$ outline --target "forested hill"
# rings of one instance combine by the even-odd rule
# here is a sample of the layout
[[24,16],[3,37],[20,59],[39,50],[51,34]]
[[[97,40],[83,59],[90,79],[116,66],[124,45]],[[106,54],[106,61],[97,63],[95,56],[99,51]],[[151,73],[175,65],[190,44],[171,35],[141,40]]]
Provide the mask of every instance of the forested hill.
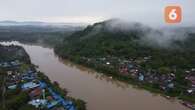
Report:
[[[128,56],[132,54],[136,54],[136,53],[140,55],[148,52],[144,52],[144,50],[151,49],[164,50],[162,51],[167,50],[167,51],[171,49],[171,51],[180,50],[193,50],[195,49],[194,40],[195,42],[194,33],[190,31],[187,30],[191,30],[186,28],[181,29],[163,30],[155,30],[146,26],[142,25],[138,23],[127,23],[116,20],[108,20],[110,21],[100,22],[102,23],[97,23],[91,26],[89,26],[82,31],[77,32],[73,34],[69,37],[65,38],[63,45],[64,49],[66,54],[70,53],[70,54],[75,52],[80,55],[90,56],[97,55],[111,55]],[[140,50],[141,52],[138,51]]]
[[174,57],[173,59],[177,59],[177,55],[181,58],[194,55],[195,47],[195,34],[187,28],[180,29],[164,30],[155,30],[146,26],[142,25],[138,23],[126,23],[119,20],[110,20],[103,22],[99,23],[89,26],[82,31],[79,31],[73,34],[69,37],[65,38],[63,44],[57,46],[56,49],[57,53],[64,57],[77,56],[93,57],[98,56],[107,56],[130,57],[140,57],[154,55],[158,55],[167,59]]

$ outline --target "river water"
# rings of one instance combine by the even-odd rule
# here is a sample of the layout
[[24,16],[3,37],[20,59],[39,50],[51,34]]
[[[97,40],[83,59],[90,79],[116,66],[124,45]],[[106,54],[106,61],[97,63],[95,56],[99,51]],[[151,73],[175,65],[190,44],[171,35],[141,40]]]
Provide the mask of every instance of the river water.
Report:
[[8,45],[13,44],[23,46],[29,55],[33,64],[39,66],[39,70],[43,72],[53,81],[57,81],[62,88],[66,88],[69,92],[69,95],[73,96],[73,97],[82,99],[87,102],[87,109],[90,110],[189,110],[189,109],[180,104],[177,100],[169,100],[159,95],[151,93],[145,90],[136,88],[131,85],[118,81],[112,79],[100,73],[96,73],[95,71],[70,63],[72,62],[64,61],[60,60],[54,53],[52,48],[48,48],[36,45],[22,44],[18,42],[1,42],[1,44]]

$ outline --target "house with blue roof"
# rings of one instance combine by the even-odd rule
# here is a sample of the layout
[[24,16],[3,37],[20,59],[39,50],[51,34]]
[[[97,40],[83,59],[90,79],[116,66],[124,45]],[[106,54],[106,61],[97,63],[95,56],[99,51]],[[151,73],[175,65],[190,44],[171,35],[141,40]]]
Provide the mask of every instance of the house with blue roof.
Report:
[[32,88],[40,87],[41,83],[39,82],[35,82],[31,81],[33,82],[24,83],[21,87],[23,90],[34,89]]

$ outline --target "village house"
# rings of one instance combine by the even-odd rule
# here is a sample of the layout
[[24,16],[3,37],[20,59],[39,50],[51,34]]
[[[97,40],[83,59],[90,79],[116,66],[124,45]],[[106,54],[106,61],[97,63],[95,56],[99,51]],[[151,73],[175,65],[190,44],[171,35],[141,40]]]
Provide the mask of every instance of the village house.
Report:
[[41,96],[42,92],[42,89],[40,88],[36,88],[30,92],[29,95],[32,99],[38,97],[36,96]]
[[189,81],[190,83],[191,81],[191,86],[194,87],[195,87],[195,74],[194,73],[190,73],[188,76],[187,75],[185,79]]
[[40,81],[33,80],[35,81],[28,82],[23,84],[21,87],[23,90],[27,90],[32,89],[38,87],[40,87],[41,83],[40,85]]

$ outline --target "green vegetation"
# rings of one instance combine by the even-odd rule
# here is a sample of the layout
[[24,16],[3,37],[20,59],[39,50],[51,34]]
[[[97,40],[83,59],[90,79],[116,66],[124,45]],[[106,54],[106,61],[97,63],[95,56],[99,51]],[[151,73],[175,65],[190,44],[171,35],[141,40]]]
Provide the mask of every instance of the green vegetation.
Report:
[[3,94],[4,89],[3,91],[4,88],[3,88],[5,84],[4,80],[5,76],[6,75],[4,71],[0,70],[0,108],[4,108],[5,104],[3,101],[4,97],[4,92]]
[[64,37],[65,36],[70,34],[66,33],[68,34],[53,32],[34,32],[30,33],[16,32],[0,32],[1,36],[0,34],[0,41],[19,41],[25,43],[31,43],[45,45],[49,46],[53,46],[62,41]]
[[20,90],[21,89],[10,90],[6,90],[5,94],[3,91],[3,89],[5,86],[4,78],[6,78],[6,76],[5,72],[2,72],[1,70],[0,75],[0,87],[1,87],[0,91],[1,95],[0,100],[0,110],[22,110],[22,109],[24,110],[24,106],[25,108],[25,110],[31,110],[35,110],[35,108],[31,106],[30,108],[27,104],[28,100],[29,102],[29,97],[27,93]]
[[[4,46],[0,45],[0,60],[1,64],[0,71],[0,107],[1,110],[20,110],[20,108],[27,104],[28,100],[29,102],[29,97],[27,93],[23,91],[22,91],[18,88],[11,90],[7,89],[6,82],[8,80],[9,80],[7,73],[7,71],[15,71],[21,63],[24,65],[30,65],[30,59],[28,55],[24,49],[22,47],[16,46],[10,45],[12,46]],[[4,67],[2,67],[2,63],[3,65],[4,63],[8,66]],[[11,64],[7,62],[11,62],[15,65],[14,66]],[[33,109],[35,110],[34,107]],[[28,110],[27,108],[26,110]]]
[[[195,77],[195,33],[192,31],[188,31],[184,34],[186,38],[182,40],[172,40],[171,45],[165,42],[164,42],[163,46],[153,42],[153,38],[148,41],[144,37],[148,35],[148,32],[158,33],[160,36],[162,33],[140,25],[141,24],[133,24],[132,28],[125,30],[118,28],[114,28],[108,23],[113,21],[105,21],[107,22],[97,23],[92,26],[88,26],[88,27],[81,31],[76,32],[72,34],[73,31],[69,32],[57,31],[59,32],[53,31],[52,32],[46,31],[31,32],[13,31],[8,32],[6,31],[0,31],[0,41],[8,41],[15,40],[26,43],[36,43],[45,44],[56,47],[54,49],[56,54],[63,58],[68,59],[74,62],[94,69],[109,76],[113,76],[113,78],[132,84],[138,85],[138,86],[153,92],[162,93],[162,94],[175,97],[192,102],[195,102],[195,90],[192,94],[187,92],[187,90],[194,89],[192,82],[194,81],[186,80],[186,77]],[[56,93],[57,92],[63,96],[67,96],[67,91],[60,88],[56,81],[54,84],[50,82],[49,78],[40,72],[39,77],[55,89]],[[68,97],[77,105],[78,110],[85,110],[85,102]],[[0,58],[4,59],[8,55],[0,55]],[[22,71],[26,68],[23,64],[21,70]],[[152,33],[149,37],[153,37]],[[181,30],[177,30],[178,33]],[[8,59],[14,59],[13,57]]]
[[21,110],[39,110],[37,109],[31,105],[27,104],[23,105],[20,109]]
[[[7,94],[6,97],[6,106],[8,110],[14,109],[15,110],[21,110],[19,108],[28,103],[29,100],[28,95],[27,93],[21,91],[17,91],[16,93],[16,91],[12,91],[12,93],[7,93],[10,95],[8,96]],[[11,95],[11,97],[9,96]]]
[[[68,59],[74,62],[94,69],[98,71],[98,72],[102,72],[117,79],[131,83],[137,84],[146,89],[152,91],[163,93],[170,96],[178,96],[183,99],[187,99],[194,102],[192,99],[195,97],[195,95],[186,95],[186,89],[190,88],[190,84],[184,79],[187,75],[184,71],[190,70],[195,67],[195,44],[194,46],[195,38],[195,33],[185,33],[189,36],[187,39],[180,41],[173,41],[170,48],[164,48],[159,46],[155,46],[149,45],[145,42],[142,39],[145,34],[142,28],[137,28],[135,24],[135,29],[131,29],[127,31],[119,30],[110,30],[111,27],[107,27],[107,22],[101,22],[88,27],[82,31],[79,31],[64,39],[63,43],[59,44],[55,47],[55,51],[59,56],[63,58]],[[156,83],[142,83],[137,80],[139,78],[132,78],[128,72],[128,75],[122,75],[119,70],[123,63],[127,60],[133,62],[138,70],[146,77],[149,71],[149,76],[153,76],[159,78],[162,76],[167,77],[173,73],[175,78],[171,82],[175,84],[173,89],[166,91],[162,91],[160,86],[164,86],[167,79],[165,79]],[[106,62],[110,62],[107,65]],[[145,30],[150,30],[149,28]],[[162,82],[164,84],[159,84]]]
[[[26,63],[30,63],[30,59],[28,55],[22,47],[18,46],[13,46],[15,45],[8,46],[8,48],[1,45],[0,46],[0,53],[1,51],[0,58],[0,62],[7,61],[13,61],[17,59],[17,60],[24,61]],[[9,49],[10,48],[12,49]]]
[[68,36],[74,32],[74,31],[82,29],[81,27],[76,27],[68,26],[68,25],[64,27],[60,27],[44,26],[32,26],[28,25],[30,26],[0,26],[0,41],[18,41],[24,43],[36,44],[48,46],[52,47],[57,44],[61,42],[67,36]]
[[[27,90],[22,89],[22,85],[26,83],[33,82],[37,82],[42,81],[48,85],[54,91],[65,99],[67,99],[73,102],[73,106],[77,108],[77,110],[86,110],[85,102],[79,99],[75,99],[71,97],[67,96],[68,92],[66,89],[61,89],[58,83],[57,82],[51,83],[50,79],[42,73],[38,71],[38,75],[36,75],[37,71],[35,70],[35,66],[31,64],[30,59],[28,55],[24,49],[22,47],[18,46],[10,45],[12,46],[4,46],[0,45],[0,54],[1,52],[0,59],[0,110],[35,110],[39,109],[34,107],[28,104],[30,100],[31,102],[34,98],[36,99],[37,97],[31,97],[30,94],[33,90],[34,89],[34,90],[37,88],[32,88]],[[48,89],[45,94],[49,94]],[[54,106],[58,108],[58,105]],[[44,108],[38,108],[41,109],[46,109]],[[59,105],[59,107],[63,107],[61,106]]]

